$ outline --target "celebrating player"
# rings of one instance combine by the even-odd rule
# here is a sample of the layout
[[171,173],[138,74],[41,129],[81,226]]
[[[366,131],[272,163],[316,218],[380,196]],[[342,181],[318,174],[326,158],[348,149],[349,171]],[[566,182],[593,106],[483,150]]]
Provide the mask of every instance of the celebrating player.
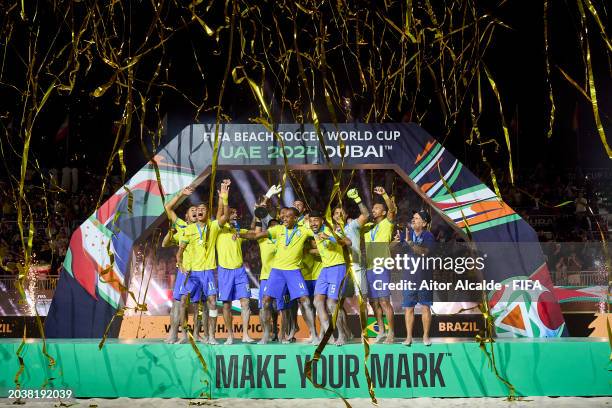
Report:
[[[358,206],[361,214],[355,219],[349,219],[345,210],[341,207],[336,207],[333,212],[334,229],[339,230],[342,225],[345,235],[351,242],[349,249],[350,260],[351,264],[351,271],[354,279],[355,287],[350,284],[347,287],[347,291],[351,288],[356,296],[360,290],[363,296],[367,295],[367,284],[365,274],[365,270],[362,265],[361,258],[361,230],[369,218],[369,211],[361,199],[357,190],[354,188],[347,191],[347,196],[353,200]],[[344,326],[344,330],[347,335],[348,339],[352,336],[344,315],[344,311],[340,309],[338,317],[338,327]]]
[[[237,209],[229,208],[229,222],[222,226],[217,239],[216,245],[218,261],[219,300],[223,302],[223,318],[228,331],[228,336],[225,344],[229,345],[233,343],[234,336],[231,306],[233,300],[240,300],[243,331],[242,339],[243,343],[251,343],[255,341],[248,336],[250,313],[249,301],[250,297],[250,289],[249,280],[243,264],[242,245],[243,239],[248,231],[239,227]],[[223,214],[221,207],[217,218]]]
[[[313,250],[321,257],[323,267],[316,281],[316,285],[314,289],[314,303],[321,325],[321,336],[326,332],[329,326],[329,314],[333,314],[338,302],[338,298],[343,288],[342,284],[346,273],[346,265],[343,252],[343,247],[352,245],[350,239],[346,238],[341,230],[335,230],[338,239],[334,238],[334,233],[324,223],[323,214],[318,211],[312,211],[309,218],[310,226],[313,233],[316,245]],[[343,325],[338,325],[338,338],[336,342],[337,345],[343,345],[346,341],[346,336]],[[343,314],[340,310],[339,315]]]
[[[182,266],[184,252],[188,246],[192,246],[192,260],[187,281],[181,294],[181,302],[182,308],[184,311],[191,297],[197,297],[200,290],[207,299],[209,310],[209,316],[208,339],[204,340],[210,344],[217,344],[215,333],[218,314],[216,304],[217,289],[214,278],[214,271],[217,267],[216,258],[216,239],[223,226],[229,220],[228,196],[230,180],[224,180],[221,186],[219,195],[220,205],[223,209],[222,215],[216,220],[210,221],[208,207],[204,204],[200,204],[197,209],[197,222],[186,227],[177,255],[177,264]],[[185,318],[184,312],[180,315]]]
[[255,234],[256,239],[268,236],[272,239],[276,239],[276,252],[273,260],[269,278],[264,287],[263,305],[264,309],[264,334],[260,344],[266,344],[269,340],[269,310],[271,299],[281,299],[287,290],[291,300],[298,299],[304,307],[305,313],[304,318],[310,330],[310,341],[316,341],[316,334],[313,315],[305,282],[300,270],[300,266],[303,256],[304,248],[307,238],[313,236],[311,229],[297,226],[298,210],[294,208],[284,208],[281,212],[282,226],[278,225],[263,232]]
[[[191,195],[194,190],[192,187],[186,187],[168,202],[165,207],[168,217],[172,224],[162,243],[162,247],[167,247],[178,246],[185,230],[188,225],[196,221],[197,207],[193,206],[189,207],[185,215],[185,220],[178,217],[174,210],[174,208],[182,198]],[[178,330],[180,322],[180,290],[185,281],[185,274],[181,272],[181,268],[177,268],[177,271],[173,293],[173,301],[170,315],[171,321],[170,332],[165,342],[169,344],[174,343],[178,341]],[[198,315],[197,306],[194,315],[194,332],[198,337],[201,320]],[[188,270],[191,259],[190,252],[186,252],[183,257],[183,269]],[[187,333],[184,331],[184,340],[187,340]],[[207,328],[205,325],[205,331],[207,334]],[[205,323],[207,324],[207,318]]]
[[[377,186],[373,192],[383,197],[385,203],[377,203],[373,205],[371,212],[374,222],[366,224],[363,229],[365,235],[368,290],[368,297],[378,323],[379,331],[376,341],[380,342],[386,337],[385,343],[390,344],[394,342],[394,316],[392,306],[390,302],[390,291],[388,287],[391,272],[385,268],[379,273],[374,272],[374,259],[379,258],[390,258],[390,250],[389,245],[393,238],[394,220],[397,212],[397,208],[394,202],[387,194],[383,187]],[[386,333],[383,318],[383,310],[386,316],[389,329]]]

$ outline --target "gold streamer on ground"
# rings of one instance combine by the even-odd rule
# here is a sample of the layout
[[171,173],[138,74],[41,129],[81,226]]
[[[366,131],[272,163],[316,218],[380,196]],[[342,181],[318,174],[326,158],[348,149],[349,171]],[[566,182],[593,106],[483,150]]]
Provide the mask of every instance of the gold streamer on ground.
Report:
[[[496,376],[508,389],[509,393],[508,400],[513,401],[517,400],[516,391],[515,387],[507,380],[499,374],[495,360],[494,341],[493,337],[494,329],[494,320],[491,314],[486,293],[483,292],[483,300],[479,307],[485,321],[485,336],[476,335],[476,339],[479,343],[480,348],[483,352],[489,362],[490,367]],[[491,344],[490,351],[487,348],[487,344]]]

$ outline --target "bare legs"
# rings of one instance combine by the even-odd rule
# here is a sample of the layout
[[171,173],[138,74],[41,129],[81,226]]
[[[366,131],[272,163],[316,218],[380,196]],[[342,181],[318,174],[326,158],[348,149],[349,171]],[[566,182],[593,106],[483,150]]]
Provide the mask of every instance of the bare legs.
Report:
[[424,333],[423,337],[423,341],[424,345],[429,346],[431,345],[431,341],[429,337],[431,322],[431,309],[429,306],[423,305],[422,308],[422,313],[423,333]]
[[[338,303],[337,300],[330,298],[324,295],[315,295],[314,302],[315,307],[321,326],[321,330],[320,335],[317,339],[316,343],[319,343],[327,330],[328,330],[330,322],[330,316],[332,316]],[[339,309],[335,327],[338,329],[338,337],[334,344],[338,345],[342,345],[346,343],[347,339],[347,327],[344,309]]]
[[376,338],[375,342],[379,342],[383,340],[386,336],[386,332],[383,317],[383,310],[381,306],[378,298],[370,298],[370,304],[373,310],[375,318],[376,318],[379,330],[378,334]]
[[241,313],[243,330],[243,334],[242,339],[243,343],[250,343],[255,342],[248,334],[250,318],[251,312],[248,298],[240,298],[241,308]]
[[[394,316],[392,306],[388,297],[370,299],[370,303],[371,305],[378,323],[379,331],[375,341],[380,343],[386,336],[385,344],[392,344],[394,341]],[[385,327],[383,317],[383,311],[386,318],[387,318],[388,332],[385,332]]]
[[318,294],[314,296],[314,303],[315,309],[321,325],[320,336],[313,336],[311,331],[311,336],[313,343],[318,344],[321,340],[325,333],[328,329],[329,325],[329,317],[327,312],[326,297],[327,296]]
[[[251,313],[248,298],[240,298],[241,308],[241,315],[243,331],[242,340],[245,343],[252,343],[254,340],[249,337],[248,333],[250,317]],[[223,306],[223,316],[226,327],[228,331],[228,336],[225,344],[229,345],[233,344],[234,338],[233,322],[231,306],[232,305],[231,301],[224,301]],[[263,316],[261,316],[262,323],[263,325]]]
[[384,310],[387,321],[388,329],[387,336],[384,342],[386,344],[392,344],[394,341],[394,314],[392,306],[388,297],[384,297],[379,299],[380,305],[383,310]]
[[[337,315],[336,326],[338,330],[338,337],[336,340],[335,344],[339,346],[344,345],[349,338],[350,333],[346,319],[346,314],[344,308],[340,308]],[[336,307],[338,307],[338,301],[334,299],[328,298],[327,300],[327,304],[329,312],[332,315],[332,317]]]
[[231,307],[231,301],[223,301],[223,310],[222,312],[225,325],[228,331],[228,336],[225,345],[229,345],[233,344],[234,337],[233,330],[233,323]]
[[209,311],[208,334],[208,344],[219,344],[216,340],[215,336],[217,321],[217,315],[218,313],[216,303],[216,295],[210,295],[207,299],[208,307]]
[[310,300],[308,296],[302,296],[299,300],[304,314],[303,317],[309,329],[310,335],[309,339],[307,341],[313,342],[317,341],[317,335],[314,320],[314,315]]
[[414,323],[414,307],[406,307],[405,310],[405,322],[407,334],[406,340],[402,343],[409,346],[412,344],[412,339]]
[[[209,314],[208,303],[204,301],[200,300],[198,304],[197,318],[194,325],[194,329],[196,340],[203,342],[207,341],[209,330]],[[200,335],[200,331],[202,331],[204,335]],[[203,330],[200,330],[202,326]]]
[[[431,308],[426,305],[422,305],[422,313],[423,335],[423,341],[424,345],[429,346],[431,345],[431,341],[429,337],[431,322]],[[407,337],[403,344],[407,345],[411,345],[412,341],[414,322],[414,307],[406,307],[405,310],[405,320],[407,333]]]
[[178,341],[178,329],[180,322],[180,301],[173,300],[172,307],[170,313],[170,321],[171,325],[169,334],[165,341],[168,344],[172,344]]
[[257,344],[265,344],[269,341],[270,333],[270,327],[271,321],[270,314],[271,297],[267,295],[263,297],[262,306],[260,311],[260,315],[261,323],[263,327],[263,334],[261,339]]

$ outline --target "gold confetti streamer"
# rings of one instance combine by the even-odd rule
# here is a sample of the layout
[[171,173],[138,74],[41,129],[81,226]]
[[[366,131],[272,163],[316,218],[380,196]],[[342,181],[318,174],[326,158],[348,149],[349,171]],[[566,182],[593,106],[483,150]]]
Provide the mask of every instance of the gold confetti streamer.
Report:
[[555,106],[553,92],[552,88],[550,75],[549,50],[549,40],[548,15],[550,6],[548,0],[544,0],[544,10],[543,14],[544,28],[545,59],[546,75],[546,84],[548,89],[548,93],[550,104],[550,112],[548,128],[547,135],[548,139],[552,137],[553,127],[555,115]]
[[[9,180],[18,222],[22,259],[18,269],[17,287],[22,297],[25,277],[33,261],[33,244],[38,242],[30,203],[32,196],[23,175],[31,171],[47,180],[33,154],[42,140],[37,127],[51,106],[83,93],[101,107],[114,100],[119,118],[104,172],[96,209],[107,192],[110,175],[118,169],[124,182],[130,158],[125,155],[130,142],[138,138],[135,121],[140,123],[140,141],[144,157],[153,166],[164,202],[159,168],[154,158],[161,141],[159,120],[159,114],[168,110],[166,95],[174,93],[194,107],[196,122],[202,112],[212,112],[216,118],[215,135],[232,116],[226,111],[229,73],[233,74],[235,89],[246,80],[260,115],[252,120],[275,133],[284,155],[283,187],[288,179],[298,191],[303,191],[299,178],[290,172],[284,142],[275,129],[276,123],[313,123],[324,157],[327,151],[320,123],[358,120],[368,122],[397,121],[404,112],[418,124],[441,118],[439,134],[445,137],[455,133],[457,123],[473,120],[469,140],[488,166],[494,191],[500,196],[496,174],[490,165],[496,158],[484,153],[484,147],[506,143],[510,177],[514,182],[511,146],[501,102],[503,95],[497,86],[498,74],[483,65],[483,58],[494,37],[495,27],[510,28],[503,22],[479,9],[473,2],[432,2],[428,0],[386,1],[376,5],[340,1],[312,2],[283,0],[267,4],[245,0],[146,3],[148,9],[127,0],[114,0],[108,3],[56,1],[48,2],[16,0],[2,7],[0,88],[17,102],[10,112],[0,114],[4,136],[0,147],[4,157],[20,162],[20,169]],[[591,106],[603,148],[611,155],[601,116],[607,118],[598,103],[592,60],[596,52],[612,50],[605,23],[605,2],[598,0],[577,0],[581,28],[575,33],[581,42],[586,81],[582,87],[555,64],[563,77],[582,94]],[[472,101],[484,69],[499,105],[501,137],[482,139],[478,123],[486,113]],[[178,34],[187,34],[192,47],[192,64],[202,80],[186,87],[178,84],[171,49]],[[549,34],[548,0],[544,11],[545,59],[550,116],[546,134],[550,138],[555,118],[555,103],[550,71],[555,38]],[[342,161],[339,169],[333,169],[333,199],[343,200]],[[220,142],[217,136],[213,154],[214,162],[210,185],[213,193]],[[226,63],[225,76],[215,77],[214,66],[219,60]],[[115,284],[110,270],[104,270],[99,279]],[[133,194],[127,190],[128,212],[133,211]],[[345,100],[361,107],[352,110],[343,108]],[[209,90],[214,90],[217,100],[209,104]],[[13,76],[12,67],[23,73],[21,77]],[[153,148],[150,152],[145,139],[150,137]],[[590,22],[595,29],[591,34],[586,28]],[[325,219],[329,220],[330,198]],[[136,15],[142,24],[133,24]],[[141,98],[138,107],[133,98]]]
[[585,35],[582,38],[583,45],[586,50],[586,64],[588,84],[588,89],[592,106],[592,108],[597,130],[605,150],[608,158],[612,159],[612,150],[608,144],[601,120],[596,93],[595,81],[594,76],[591,59],[591,53],[588,38],[588,32],[585,13],[582,2],[582,0],[577,0],[578,7],[583,24],[583,30]]
[[512,160],[511,144],[510,141],[509,132],[506,124],[502,106],[501,99],[497,86],[490,72],[487,67],[483,63],[483,67],[485,74],[486,74],[492,89],[496,97],[498,104],[499,110],[503,131],[504,136],[508,153],[508,167],[510,178],[511,184],[514,185],[514,174]]

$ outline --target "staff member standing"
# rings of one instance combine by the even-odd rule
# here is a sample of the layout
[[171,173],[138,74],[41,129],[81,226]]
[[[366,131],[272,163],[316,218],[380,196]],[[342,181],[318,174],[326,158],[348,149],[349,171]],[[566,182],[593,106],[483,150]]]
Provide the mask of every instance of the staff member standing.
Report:
[[[414,308],[418,302],[422,307],[423,341],[424,345],[428,346],[432,345],[429,337],[431,322],[431,307],[433,303],[433,292],[430,290],[422,290],[418,289],[421,281],[431,278],[431,272],[422,270],[420,267],[414,273],[411,280],[416,284],[416,290],[408,290],[404,291],[403,306],[405,310],[405,321],[407,333],[407,337],[403,344],[410,346],[412,343],[412,338],[414,322]],[[430,216],[425,210],[414,213],[411,223],[411,230],[407,231],[406,239],[411,255],[416,257],[425,256],[431,251],[435,242],[435,239],[432,233],[426,229],[431,222]]]

